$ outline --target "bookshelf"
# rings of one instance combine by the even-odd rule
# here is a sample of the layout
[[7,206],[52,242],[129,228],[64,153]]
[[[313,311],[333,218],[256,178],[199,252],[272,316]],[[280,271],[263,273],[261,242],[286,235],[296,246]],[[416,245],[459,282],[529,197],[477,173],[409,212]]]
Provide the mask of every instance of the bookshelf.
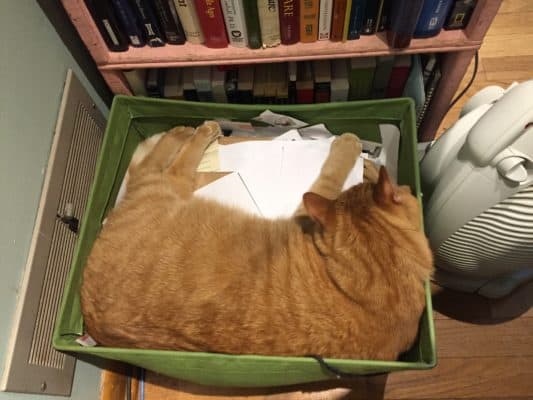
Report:
[[137,68],[184,67],[192,66],[265,63],[303,60],[342,58],[393,54],[442,53],[442,62],[441,66],[442,78],[420,129],[420,137],[424,140],[429,140],[434,137],[443,118],[476,51],[480,48],[484,37],[503,0],[478,0],[474,12],[466,29],[462,30],[442,31],[435,37],[424,39],[413,39],[409,48],[401,50],[388,48],[384,33],[362,37],[358,40],[342,42],[319,41],[312,43],[302,43],[265,49],[254,49],[229,47],[222,49],[214,49],[188,43],[179,46],[171,45],[155,48],[148,47],[136,48],[130,47],[126,52],[112,52],[108,50],[83,0],[61,0],[66,11],[96,63],[103,77],[114,94],[132,95],[131,91],[123,75],[122,70]]

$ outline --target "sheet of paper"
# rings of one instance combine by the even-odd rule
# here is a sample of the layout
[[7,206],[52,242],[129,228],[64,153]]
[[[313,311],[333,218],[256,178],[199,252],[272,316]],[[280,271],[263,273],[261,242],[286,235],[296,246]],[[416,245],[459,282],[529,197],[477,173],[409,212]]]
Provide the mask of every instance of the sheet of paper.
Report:
[[[319,174],[321,167],[328,155],[331,141],[327,140],[301,141],[243,142],[219,147],[220,166],[222,171],[238,171],[263,215],[268,218],[285,217],[292,215],[300,203],[303,195],[310,187]],[[363,161],[359,160],[345,183],[346,188],[362,182],[363,172]]]
[[231,207],[235,207],[256,215],[261,215],[258,207],[238,172],[234,172],[223,177],[195,191],[195,195],[207,199],[213,200]]
[[292,129],[279,136],[274,138],[273,140],[281,140],[290,141],[299,140],[303,140],[302,136],[300,134],[297,129]]

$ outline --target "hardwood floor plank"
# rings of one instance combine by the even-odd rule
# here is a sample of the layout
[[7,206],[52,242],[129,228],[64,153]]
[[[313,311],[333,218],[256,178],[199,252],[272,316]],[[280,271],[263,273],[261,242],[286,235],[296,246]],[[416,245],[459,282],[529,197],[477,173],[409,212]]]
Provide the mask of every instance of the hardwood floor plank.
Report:
[[518,318],[513,320],[491,325],[481,325],[446,319],[436,320],[436,333],[438,349],[438,359],[463,357],[467,358],[484,357],[533,356],[533,318]]
[[518,13],[531,11],[532,7],[531,0],[506,0],[502,2],[502,3],[498,12],[498,18],[501,14],[512,13]]
[[393,400],[406,399],[446,399],[499,398],[503,400],[514,397],[527,397],[533,394],[533,357],[470,358],[445,358],[440,360],[438,366],[432,371],[402,372],[389,375],[385,391],[385,399]]

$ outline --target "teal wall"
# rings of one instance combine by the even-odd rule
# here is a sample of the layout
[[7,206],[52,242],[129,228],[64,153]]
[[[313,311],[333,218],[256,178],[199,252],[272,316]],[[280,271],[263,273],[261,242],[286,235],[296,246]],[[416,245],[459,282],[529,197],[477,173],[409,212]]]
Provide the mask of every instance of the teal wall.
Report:
[[[36,2],[32,0],[0,0],[0,372],[4,368],[6,345],[11,332],[14,312],[18,300],[17,296],[27,257],[48,158],[67,69],[71,67],[106,116],[108,110],[91,86]],[[78,362],[72,399],[98,399],[99,371],[93,366]],[[35,399],[44,400],[49,397],[0,393],[0,399]]]

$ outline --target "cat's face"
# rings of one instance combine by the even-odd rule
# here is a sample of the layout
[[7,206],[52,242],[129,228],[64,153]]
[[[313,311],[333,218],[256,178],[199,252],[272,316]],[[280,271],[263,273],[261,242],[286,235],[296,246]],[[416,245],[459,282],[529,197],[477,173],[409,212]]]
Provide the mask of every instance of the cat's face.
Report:
[[401,230],[420,231],[422,227],[421,213],[418,200],[411,192],[409,186],[397,186],[390,181],[385,169],[381,167],[378,183],[364,183],[353,187],[341,194],[337,200],[333,201],[325,199],[313,193],[305,193],[304,202],[310,217],[320,224],[324,230],[325,235],[335,239],[336,245],[344,241],[348,242],[355,241],[354,232],[361,232],[362,226],[382,225],[378,228],[389,226],[391,231]]

